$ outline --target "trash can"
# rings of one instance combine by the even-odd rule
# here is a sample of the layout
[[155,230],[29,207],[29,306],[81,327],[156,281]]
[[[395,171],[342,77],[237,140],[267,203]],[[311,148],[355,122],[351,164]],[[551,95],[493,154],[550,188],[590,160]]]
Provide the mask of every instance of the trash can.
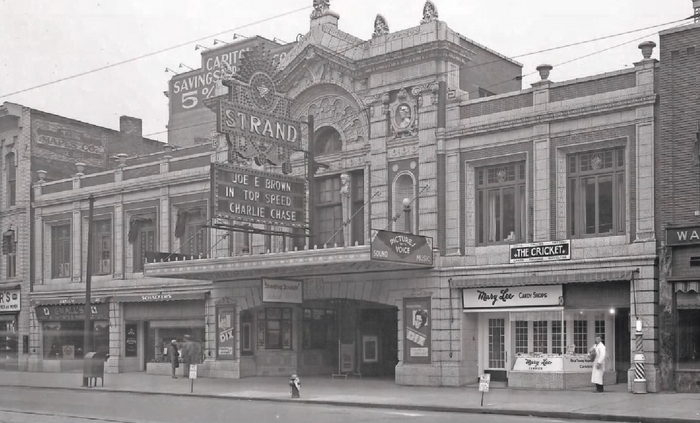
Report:
[[83,372],[83,378],[87,380],[87,386],[96,386],[97,378],[101,379],[101,386],[104,386],[104,358],[102,355],[95,352],[89,352],[84,355]]

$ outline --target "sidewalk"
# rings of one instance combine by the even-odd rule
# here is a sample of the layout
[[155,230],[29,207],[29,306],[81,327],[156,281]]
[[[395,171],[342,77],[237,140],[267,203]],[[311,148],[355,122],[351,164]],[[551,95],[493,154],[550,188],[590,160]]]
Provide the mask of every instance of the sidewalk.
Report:
[[[301,378],[302,386],[301,399],[291,400],[289,390],[288,379],[284,377],[259,377],[240,379],[220,379],[202,378],[194,381],[194,394],[190,394],[190,380],[182,378],[173,379],[168,376],[148,375],[144,373],[105,374],[104,387],[89,388],[98,391],[133,392],[157,395],[191,395],[225,399],[229,398],[255,400],[304,402],[337,405],[404,409],[430,411],[443,411],[536,416],[540,417],[643,422],[700,422],[700,394],[659,393],[642,395],[623,392],[626,386],[617,385],[603,395],[588,391],[546,391],[493,388],[485,395],[484,406],[480,407],[481,396],[476,386],[453,388],[418,387],[398,386],[391,380],[361,379],[334,379],[317,377]],[[0,371],[0,386],[43,387],[82,390],[82,373],[44,373]]]

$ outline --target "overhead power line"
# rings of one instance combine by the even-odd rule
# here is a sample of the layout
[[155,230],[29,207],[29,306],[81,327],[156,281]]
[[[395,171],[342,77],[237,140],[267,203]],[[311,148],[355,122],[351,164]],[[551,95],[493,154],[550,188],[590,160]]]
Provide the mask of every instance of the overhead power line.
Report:
[[180,43],[134,57],[96,68],[40,84],[15,91],[7,93],[0,94],[0,98],[11,96],[63,82],[119,66],[139,60],[202,41],[229,33],[286,16],[311,8],[313,6],[305,6],[269,17],[250,22],[243,25],[203,37]]
[[[641,28],[581,41],[560,46],[557,46],[522,54],[513,57],[521,57],[565,48],[616,37],[637,32],[648,29],[679,23],[689,18],[664,23]],[[598,50],[555,64],[556,67],[565,65],[624,45],[655,35],[655,32],[646,34],[640,37]],[[160,131],[154,132],[144,135],[146,137],[154,136],[170,132],[174,132],[200,126],[216,123],[216,119],[211,121],[205,121]],[[435,75],[444,75],[456,72],[490,63],[501,61],[502,59],[492,61],[464,67],[437,73]],[[513,81],[510,77],[509,79],[497,82],[483,88],[492,88]],[[535,71],[521,76],[521,79],[538,73]],[[336,52],[342,52],[350,50],[347,47]],[[357,113],[362,112],[366,108],[361,108]],[[359,45],[356,43],[353,47]],[[368,126],[363,124],[363,127]]]

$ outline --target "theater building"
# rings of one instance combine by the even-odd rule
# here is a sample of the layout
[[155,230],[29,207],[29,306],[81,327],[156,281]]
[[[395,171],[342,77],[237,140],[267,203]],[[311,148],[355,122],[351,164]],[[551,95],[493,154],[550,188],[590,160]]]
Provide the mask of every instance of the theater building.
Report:
[[[212,250],[203,258],[171,260],[172,246],[143,267],[146,277],[198,281],[211,284],[204,299],[205,375],[225,377],[301,374],[388,376],[404,385],[463,385],[475,382],[479,374],[490,373],[493,380],[515,387],[562,389],[589,385],[591,368],[586,354],[599,334],[609,350],[605,383],[628,382],[635,321],[643,322],[648,390],[659,390],[659,354],[654,206],[654,148],[657,63],[645,43],[640,60],[628,69],[562,82],[550,81],[551,66],[539,66],[541,81],[520,90],[521,65],[449,29],[431,1],[426,3],[418,26],[390,33],[385,18],[378,16],[371,39],[363,40],[338,29],[339,17],[320,2],[311,16],[310,29],[265,72],[273,83],[260,84],[243,64],[239,78],[262,95],[273,85],[288,107],[268,116],[314,123],[313,142],[308,143],[308,125],[300,124],[302,149],[311,150],[322,165],[308,171],[302,153],[290,154],[290,178],[313,178],[311,200],[306,207],[311,239],[295,237],[305,229],[251,219],[264,204],[220,208],[220,196],[234,198],[237,191],[214,187],[209,219],[218,227],[207,232]],[[259,177],[281,179],[285,169],[279,156],[265,156],[261,167],[233,123],[221,125],[230,107],[266,107],[236,83],[223,84],[230,90],[208,104],[222,114],[212,145],[214,162],[229,170],[228,182]],[[237,231],[228,233],[226,220],[243,209],[246,215]],[[291,204],[298,191],[289,188],[284,195]],[[414,248],[432,246],[431,259]],[[249,122],[264,134],[266,124]],[[253,189],[264,199],[269,192]]]

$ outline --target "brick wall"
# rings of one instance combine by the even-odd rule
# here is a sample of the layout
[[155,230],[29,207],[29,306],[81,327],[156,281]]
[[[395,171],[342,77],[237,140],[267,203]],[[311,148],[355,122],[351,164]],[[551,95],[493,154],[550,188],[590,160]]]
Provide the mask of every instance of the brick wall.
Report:
[[550,90],[550,101],[553,102],[598,94],[630,88],[636,86],[636,73],[632,71],[630,72],[613,76],[570,84],[554,87]]
[[698,152],[695,144],[700,118],[700,73],[700,25],[695,25],[684,30],[663,34],[660,39],[659,98],[659,135],[656,142],[656,224],[658,239],[666,239],[663,230],[668,224],[687,225],[700,223],[700,218],[694,216],[694,211],[700,210],[700,178],[698,162]]

